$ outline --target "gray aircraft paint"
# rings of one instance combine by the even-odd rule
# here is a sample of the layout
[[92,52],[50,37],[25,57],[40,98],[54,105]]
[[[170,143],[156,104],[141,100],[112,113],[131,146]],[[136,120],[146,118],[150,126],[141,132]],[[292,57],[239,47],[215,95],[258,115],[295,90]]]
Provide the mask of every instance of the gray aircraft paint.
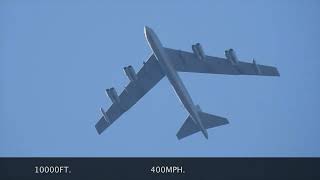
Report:
[[162,69],[165,73],[169,81],[172,85],[174,89],[180,100],[188,112],[189,112],[192,119],[199,127],[202,132],[207,139],[208,139],[208,134],[206,129],[204,128],[198,113],[198,111],[192,100],[192,99],[184,85],[176,70],[174,68],[171,62],[163,49],[163,47],[160,41],[157,36],[153,31],[152,29],[146,26],[145,26],[144,30],[145,36],[147,40],[149,45],[156,57]]
[[112,104],[107,111],[101,110],[103,115],[95,126],[98,133],[100,134],[118,119],[121,115],[127,111],[161,80],[166,75],[180,101],[189,113],[189,115],[181,127],[176,135],[178,139],[184,138],[200,131],[204,134],[204,136],[208,139],[207,129],[224,125],[229,123],[228,119],[223,117],[218,116],[203,112],[198,105],[194,104],[187,90],[177,72],[187,72],[202,73],[217,74],[240,75],[276,76],[280,75],[276,67],[257,64],[254,59],[252,63],[239,61],[233,49],[225,50],[226,58],[217,57],[206,55],[201,47],[200,42],[192,46],[193,53],[180,50],[176,50],[164,47],[152,29],[145,27],[144,30],[145,36],[151,49],[153,52],[140,70],[136,73],[132,66],[128,66],[124,68],[125,73],[130,81],[123,91],[118,95],[114,87],[106,90],[107,94],[111,100]]

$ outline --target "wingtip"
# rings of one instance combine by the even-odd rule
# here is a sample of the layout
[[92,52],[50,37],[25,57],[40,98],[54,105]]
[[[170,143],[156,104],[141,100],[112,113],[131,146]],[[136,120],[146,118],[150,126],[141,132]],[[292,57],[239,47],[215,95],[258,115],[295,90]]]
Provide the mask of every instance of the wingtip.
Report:
[[99,135],[103,133],[105,129],[109,126],[109,124],[104,118],[103,116],[95,125],[96,130]]
[[97,130],[98,135],[101,135],[102,131],[100,130],[99,129],[98,124],[96,124],[95,126],[96,132]]
[[183,138],[180,138],[177,134],[176,136],[178,140],[181,140]]
[[225,124],[230,124],[229,120],[226,118],[225,119]]

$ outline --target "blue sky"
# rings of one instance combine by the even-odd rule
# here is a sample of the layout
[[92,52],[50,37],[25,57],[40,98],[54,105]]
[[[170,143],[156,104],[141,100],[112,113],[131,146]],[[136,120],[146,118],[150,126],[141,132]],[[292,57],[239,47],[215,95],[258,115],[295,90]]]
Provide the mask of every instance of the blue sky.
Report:
[[[320,1],[239,1],[126,1],[34,1],[0,1],[0,156],[161,156],[218,156],[320,156],[320,120],[319,116],[320,98],[320,62],[318,52],[320,52],[320,23]],[[137,71],[151,52],[144,37],[143,30],[144,25],[152,27],[166,47],[191,51],[191,45],[199,41],[208,55],[223,57],[225,48],[234,48],[242,61],[251,61],[254,57],[258,63],[277,66],[280,72],[281,77],[234,76],[182,73],[181,76],[195,103],[200,104],[203,111],[228,118],[231,124],[209,130],[209,141],[199,134],[178,141],[175,135],[188,115],[177,98],[168,80],[164,79],[130,110],[100,136],[96,133],[94,125],[101,116],[98,108],[111,106],[111,102],[105,95],[105,88],[114,87],[120,92],[129,81],[122,71],[123,66],[133,65]]]

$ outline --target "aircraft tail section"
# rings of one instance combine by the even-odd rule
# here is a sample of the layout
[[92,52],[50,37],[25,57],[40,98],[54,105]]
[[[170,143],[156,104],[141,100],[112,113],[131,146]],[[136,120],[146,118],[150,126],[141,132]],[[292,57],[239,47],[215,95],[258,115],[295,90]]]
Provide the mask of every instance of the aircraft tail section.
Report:
[[[199,113],[198,111],[202,123],[205,129],[207,129],[219,126],[224,125],[229,123],[227,119],[225,118],[213,115],[199,111]],[[190,115],[189,115],[184,123],[176,135],[179,140],[186,137],[198,132],[201,131],[201,130],[198,124],[195,123]]]

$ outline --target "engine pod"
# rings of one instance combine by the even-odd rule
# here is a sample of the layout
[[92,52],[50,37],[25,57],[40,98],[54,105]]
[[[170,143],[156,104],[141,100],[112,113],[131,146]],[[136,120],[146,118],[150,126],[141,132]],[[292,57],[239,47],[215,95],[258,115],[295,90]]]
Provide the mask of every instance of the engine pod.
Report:
[[120,101],[120,99],[115,89],[116,88],[109,88],[111,89],[106,89],[107,94],[113,103],[119,103]]
[[126,75],[129,79],[131,81],[136,81],[137,80],[137,76],[135,71],[133,67],[130,65],[131,66],[124,67],[124,70]]
[[234,50],[232,49],[227,50],[225,51],[225,55],[228,61],[230,61],[230,63],[234,65],[238,63],[238,59]]
[[204,60],[206,56],[202,47],[200,43],[195,43],[197,44],[192,45],[192,49],[194,54],[196,55],[198,59],[203,60]]

